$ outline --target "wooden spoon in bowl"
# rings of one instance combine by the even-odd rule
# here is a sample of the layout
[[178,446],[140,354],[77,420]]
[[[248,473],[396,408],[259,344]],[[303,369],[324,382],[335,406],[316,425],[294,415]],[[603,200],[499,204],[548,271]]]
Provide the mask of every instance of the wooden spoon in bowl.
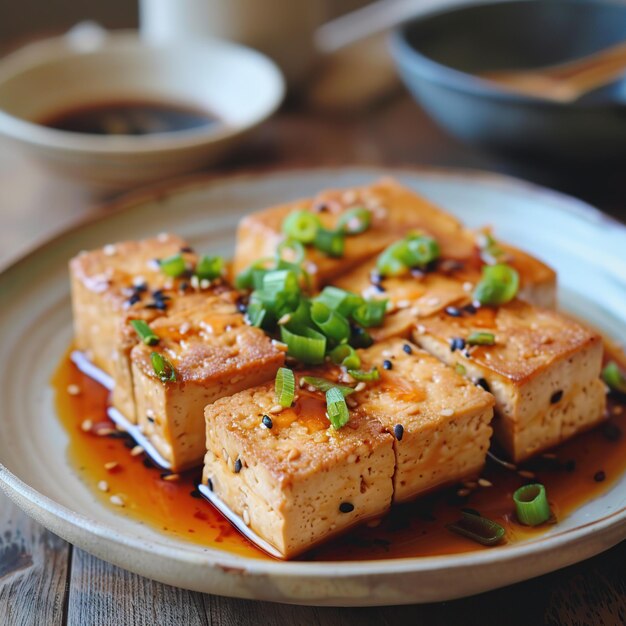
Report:
[[479,74],[480,77],[494,82],[508,90],[522,94],[562,103],[573,102],[586,93],[613,81],[626,73],[626,42],[622,42],[601,51],[576,60],[533,70],[487,72]]

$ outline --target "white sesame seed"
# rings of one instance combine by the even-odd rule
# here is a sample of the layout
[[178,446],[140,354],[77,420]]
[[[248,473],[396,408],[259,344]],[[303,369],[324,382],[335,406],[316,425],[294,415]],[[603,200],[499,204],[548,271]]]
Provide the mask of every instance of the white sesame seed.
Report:
[[410,314],[417,317],[418,316],[420,315],[420,310],[418,307],[414,307],[410,309]]
[[350,463],[355,463],[357,459],[357,455],[355,454],[350,454],[347,458],[347,463],[352,464]]
[[478,481],[478,485],[485,488],[493,486],[493,483],[490,481],[484,478],[480,478]]
[[462,286],[462,287],[464,291],[468,292],[472,291],[474,286],[473,285],[471,282],[464,282]]
[[116,246],[113,244],[106,244],[103,249],[103,253],[107,256],[112,256],[116,254],[117,250]]
[[291,449],[288,454],[287,459],[291,461],[296,459],[300,457],[300,451],[296,449]]
[[123,499],[120,495],[112,495],[109,499],[112,505],[123,507],[125,506],[125,503]]
[[196,277],[195,275],[191,277],[190,281],[191,287],[197,290],[199,288],[200,284],[200,282],[197,276]]
[[96,435],[102,437],[109,436],[114,433],[117,432],[112,428],[104,427],[96,430]]
[[273,406],[269,409],[269,413],[273,414],[277,414],[283,411],[284,407],[278,404]]
[[425,300],[426,304],[430,306],[436,306],[440,304],[441,303],[440,298],[436,297],[430,297]]
[[201,280],[200,281],[200,288],[203,289],[208,289],[211,283],[208,279],[203,279]]
[[178,481],[180,479],[180,475],[175,473],[171,473],[173,474],[169,474],[163,477],[163,480],[170,482],[174,481]]
[[314,387],[315,386],[310,385],[306,388],[309,392],[313,393],[318,390]]
[[224,461],[227,462],[228,462],[229,458],[229,455],[225,448],[223,448],[222,451],[222,456]]
[[518,473],[519,476],[529,479],[534,479],[536,476],[533,472],[525,470],[519,470]]
[[71,384],[67,386],[67,393],[70,395],[75,396],[80,394],[81,393],[81,389],[78,385],[74,384]]
[[424,334],[426,331],[426,329],[424,325],[420,324],[418,326],[417,324],[416,330],[418,334]]
[[109,487],[108,483],[104,480],[100,480],[102,481],[99,481],[97,486],[100,491],[105,492],[105,493],[109,491]]
[[278,320],[277,324],[279,325],[283,325],[288,323],[291,319],[291,314],[287,313],[286,313]]
[[451,408],[441,409],[440,414],[442,416],[451,416],[454,414],[454,410]]
[[354,388],[356,392],[359,392],[365,389],[366,388],[366,384],[364,381],[360,381]]
[[140,275],[138,275],[133,278],[132,283],[135,287],[145,284],[145,280],[144,276]]
[[274,347],[281,351],[287,351],[288,347],[287,344],[284,343],[280,341],[273,339],[271,342]]
[[120,464],[114,461],[110,461],[112,462],[107,462],[104,464],[104,468],[108,471],[112,471],[118,467],[119,465]]
[[141,445],[137,445],[132,448],[132,449],[130,453],[132,457],[138,456],[144,453],[144,449]]
[[90,432],[93,426],[93,421],[90,419],[86,419],[82,422],[81,427],[81,429],[85,432]]
[[146,410],[146,416],[149,418],[154,418],[155,414],[153,409],[149,408],[147,409]]
[[396,307],[399,309],[405,309],[410,307],[412,303],[408,300],[401,300],[396,303]]
[[249,526],[250,524],[250,517],[249,512],[247,508],[244,508],[242,516],[243,518],[243,520],[246,526]]
[[298,382],[298,385],[301,389],[305,387],[306,383],[306,382],[303,377],[301,377]]
[[184,335],[185,334],[190,330],[191,326],[189,322],[183,322],[179,328],[179,332]]

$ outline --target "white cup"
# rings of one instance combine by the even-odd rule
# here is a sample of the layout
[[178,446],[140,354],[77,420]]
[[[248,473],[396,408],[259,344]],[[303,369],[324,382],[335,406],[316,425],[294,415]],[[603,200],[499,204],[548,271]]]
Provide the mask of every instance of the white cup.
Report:
[[140,35],[147,40],[159,42],[186,41],[192,38],[217,37],[236,41],[260,50],[275,60],[284,72],[289,82],[294,83],[301,79],[313,65],[316,55],[313,39],[314,32],[325,18],[325,0],[140,0]]

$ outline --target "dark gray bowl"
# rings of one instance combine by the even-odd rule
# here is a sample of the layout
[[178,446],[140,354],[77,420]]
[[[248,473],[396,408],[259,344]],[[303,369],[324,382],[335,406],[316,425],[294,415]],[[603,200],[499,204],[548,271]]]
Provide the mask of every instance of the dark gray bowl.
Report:
[[626,79],[587,95],[573,104],[561,104],[509,93],[474,74],[489,70],[535,67],[561,62],[589,54],[626,39],[626,5],[603,0],[512,0],[446,9],[419,17],[397,28],[392,35],[391,49],[402,78],[416,99],[433,118],[451,134],[467,142],[493,149],[562,158],[587,159],[608,158],[626,154]]

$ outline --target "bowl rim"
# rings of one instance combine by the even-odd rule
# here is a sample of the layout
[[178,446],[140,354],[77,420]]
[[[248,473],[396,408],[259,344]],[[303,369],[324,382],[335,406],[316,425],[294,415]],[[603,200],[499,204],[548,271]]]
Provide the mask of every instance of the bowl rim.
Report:
[[[272,115],[279,107],[285,97],[286,87],[284,76],[275,62],[265,55],[247,46],[216,38],[208,38],[183,42],[156,42],[142,40],[137,31],[129,30],[115,30],[107,33],[105,38],[97,46],[84,50],[72,49],[64,35],[49,38],[31,43],[0,60],[0,84],[23,73],[51,62],[60,62],[115,49],[124,50],[131,54],[138,50],[155,51],[188,49],[209,51],[218,49],[236,57],[244,57],[255,61],[271,91],[271,95],[266,106],[249,121],[239,124],[210,124],[205,127],[137,136],[132,135],[106,136],[53,129],[10,113],[0,107],[0,134],[10,139],[46,150],[58,150],[83,154],[120,155],[145,155],[190,149],[224,141],[250,130]],[[178,102],[182,99],[172,92],[172,101]]]
[[[477,96],[486,97],[502,102],[528,105],[560,112],[566,109],[570,110],[574,109],[582,111],[590,109],[597,110],[619,108],[625,106],[616,101],[595,103],[581,99],[566,103],[555,101],[507,90],[490,81],[475,74],[460,70],[431,58],[409,43],[409,33],[418,24],[440,16],[494,6],[540,4],[543,0],[481,0],[469,3],[460,0],[455,0],[454,4],[425,11],[395,27],[389,35],[389,45],[391,53],[397,65],[434,83],[461,92],[467,92]],[[626,6],[617,0],[550,0],[554,3],[621,7],[626,12]]]

